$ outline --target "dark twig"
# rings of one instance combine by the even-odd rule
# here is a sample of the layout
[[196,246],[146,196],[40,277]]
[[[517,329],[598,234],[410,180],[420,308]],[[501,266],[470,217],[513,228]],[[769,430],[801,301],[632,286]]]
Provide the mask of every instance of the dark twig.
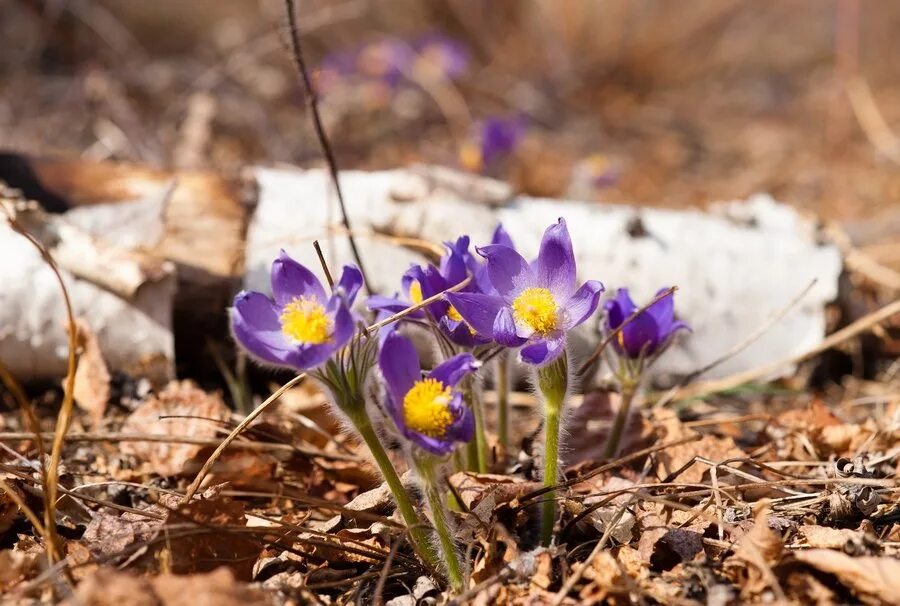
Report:
[[338,168],[333,149],[329,141],[322,122],[318,105],[318,98],[311,81],[301,47],[299,31],[296,22],[294,0],[285,0],[286,11],[291,40],[292,54],[294,61],[303,83],[316,134],[326,160],[338,200],[342,217],[342,222],[347,232],[348,240],[356,263],[362,275],[366,290],[371,293],[370,284],[365,270],[354,238],[341,187],[339,181]]
[[334,281],[326,261],[320,245],[318,240],[314,240],[313,245],[324,273],[329,286],[332,290],[334,286]]

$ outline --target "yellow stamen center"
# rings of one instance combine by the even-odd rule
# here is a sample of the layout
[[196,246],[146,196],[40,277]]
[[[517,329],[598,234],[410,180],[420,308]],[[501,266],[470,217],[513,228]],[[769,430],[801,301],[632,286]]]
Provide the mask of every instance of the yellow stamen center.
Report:
[[411,301],[415,306],[423,301],[423,297],[421,285],[418,281],[411,281],[409,288],[409,296]]
[[522,291],[512,304],[514,320],[525,325],[540,334],[546,334],[557,328],[557,304],[550,290],[546,288],[532,287]]
[[315,297],[296,297],[283,308],[280,318],[282,333],[290,339],[298,343],[316,345],[324,343],[329,340],[332,327],[331,319],[327,316],[324,306],[319,303]]
[[403,399],[403,412],[406,425],[413,430],[433,438],[440,438],[445,435],[448,427],[453,421],[453,416],[449,409],[449,404],[451,400],[451,388],[432,378],[426,378],[416,382]]

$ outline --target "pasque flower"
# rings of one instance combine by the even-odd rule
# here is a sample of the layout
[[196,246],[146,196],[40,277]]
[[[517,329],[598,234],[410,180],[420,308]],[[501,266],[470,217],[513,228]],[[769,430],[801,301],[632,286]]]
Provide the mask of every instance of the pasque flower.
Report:
[[[680,329],[690,330],[686,323],[674,319],[674,293],[670,293],[654,303],[622,327],[613,344],[619,354],[634,359],[651,357],[667,345],[675,332]],[[615,297],[605,303],[607,329],[614,332],[639,308],[630,297],[627,288],[619,288]],[[660,296],[667,289],[661,289],[656,296]]]
[[300,370],[312,369],[320,365],[346,344],[355,332],[355,320],[350,308],[362,284],[362,276],[357,267],[346,265],[331,295],[327,294],[321,283],[311,271],[282,252],[271,267],[272,298],[260,292],[242,291],[236,296],[231,311],[231,323],[234,336],[252,356],[263,362]]
[[465,168],[474,172],[493,172],[514,152],[519,145],[526,132],[526,123],[520,116],[506,118],[502,117],[491,117],[480,123],[473,140],[463,146],[460,152],[460,160]]
[[494,244],[476,249],[486,260],[488,279],[496,294],[472,293],[448,293],[447,298],[464,320],[479,334],[488,335],[499,344],[510,347],[521,347],[520,356],[523,361],[540,367],[556,359],[564,350],[566,333],[589,318],[596,310],[603,287],[599,281],[589,280],[576,289],[576,265],[570,237],[564,219],[545,230],[537,260],[529,264],[514,248],[501,244]]
[[[462,236],[454,242],[444,242],[448,252],[441,258],[439,268],[433,265],[413,266],[403,274],[401,283],[404,295],[392,297],[376,296],[369,297],[367,304],[369,308],[381,313],[396,313],[415,305],[460,283],[479,268],[468,249],[470,241],[469,236]],[[454,307],[445,300],[438,299],[428,305],[425,309],[451,341],[466,348],[489,342],[489,338],[478,334],[462,317]],[[413,319],[421,319],[426,316],[422,311],[411,312],[407,317]],[[472,283],[464,287],[464,291],[477,291],[477,276]]]
[[459,354],[445,361],[423,376],[418,355],[412,343],[397,333],[392,333],[385,338],[379,357],[379,364],[387,386],[386,407],[401,434],[417,446],[434,455],[446,455],[452,451],[456,442],[468,442],[473,438],[475,425],[472,412],[464,405],[462,394],[455,389],[458,382],[478,368],[478,363],[472,355],[467,353]]

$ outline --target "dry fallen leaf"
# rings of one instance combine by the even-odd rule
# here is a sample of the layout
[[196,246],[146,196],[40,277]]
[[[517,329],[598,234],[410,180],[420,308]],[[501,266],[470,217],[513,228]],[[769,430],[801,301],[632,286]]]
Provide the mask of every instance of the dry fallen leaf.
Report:
[[[0,488],[0,537],[10,529],[20,514],[18,506],[12,497],[2,488]],[[15,491],[17,496],[22,500],[25,496],[16,485],[15,480],[6,478],[6,485],[10,490]]]
[[806,551],[799,551],[794,554],[795,559],[812,567],[819,571],[833,575],[860,600],[867,604],[885,604],[896,605],[900,604],[900,561],[893,557],[853,557],[838,551],[827,549],[814,549]]
[[70,606],[120,606],[124,605],[147,606],[265,606],[272,603],[265,593],[258,589],[236,581],[228,569],[220,568],[208,573],[183,576],[164,574],[149,579],[103,567],[94,575],[79,584],[73,597],[64,603]]
[[[657,453],[657,463],[656,476],[663,478],[680,470],[697,456],[701,456],[714,462],[720,462],[731,459],[745,457],[746,453],[738,448],[731,437],[719,437],[708,434],[697,440],[672,447]],[[673,411],[668,409],[653,409],[652,414],[652,422],[656,428],[659,442],[668,442],[696,435],[694,431],[684,426]],[[690,483],[699,483],[708,472],[710,466],[695,462],[680,473],[677,477],[677,482]]]
[[75,381],[73,393],[76,404],[82,409],[88,412],[94,425],[98,424],[105,412],[111,391],[110,384],[111,376],[105,361],[96,335],[84,321],[78,320],[78,339],[81,350],[75,375]]
[[[128,417],[121,430],[125,433],[188,437],[199,439],[212,439],[220,435],[222,425],[216,421],[226,421],[230,416],[230,412],[219,395],[206,393],[189,381],[170,383],[162,392],[143,403]],[[195,473],[199,468],[199,464],[193,460],[204,447],[200,445],[158,442],[125,442],[120,446],[123,453],[132,455],[148,463],[155,473],[166,476]]]

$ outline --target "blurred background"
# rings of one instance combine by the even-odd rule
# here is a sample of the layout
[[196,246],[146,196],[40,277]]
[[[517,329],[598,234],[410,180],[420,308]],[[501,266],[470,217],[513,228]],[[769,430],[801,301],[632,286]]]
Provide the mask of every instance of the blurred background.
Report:
[[[766,192],[827,219],[897,221],[896,201],[900,198],[900,147],[890,125],[900,125],[900,4],[889,2],[791,0],[769,3],[728,0],[665,1],[661,0],[303,0],[298,3],[299,22],[328,129],[342,168],[386,168],[421,162],[445,164],[506,179],[524,193],[679,207]],[[283,3],[275,0],[8,0],[0,5],[0,147],[20,153],[134,161],[161,168],[208,168],[230,175],[251,164],[321,165],[321,155],[304,109],[303,91],[287,50]]]

